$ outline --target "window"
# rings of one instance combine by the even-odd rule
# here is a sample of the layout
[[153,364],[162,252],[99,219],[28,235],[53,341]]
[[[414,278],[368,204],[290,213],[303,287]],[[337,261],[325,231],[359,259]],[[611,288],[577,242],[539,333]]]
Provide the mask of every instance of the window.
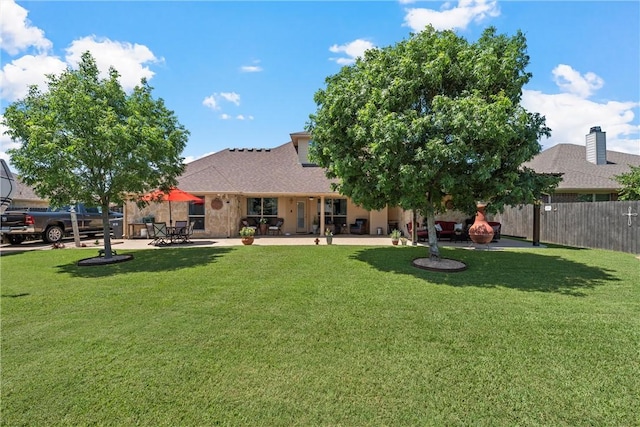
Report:
[[194,224],[193,230],[205,230],[205,210],[204,197],[198,195],[204,202],[189,202],[188,217],[189,222]]
[[274,218],[278,216],[278,198],[247,198],[247,217],[253,217],[259,219],[263,217],[274,217]]
[[[337,224],[342,225],[347,223],[347,199],[325,199],[325,224]],[[317,212],[318,217],[320,217],[320,201],[318,201]]]

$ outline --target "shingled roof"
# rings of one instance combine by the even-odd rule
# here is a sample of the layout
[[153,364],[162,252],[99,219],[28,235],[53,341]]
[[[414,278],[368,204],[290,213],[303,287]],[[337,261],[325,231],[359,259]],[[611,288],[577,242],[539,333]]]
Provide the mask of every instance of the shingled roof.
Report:
[[241,194],[328,194],[333,193],[330,187],[331,181],[325,177],[324,169],[313,165],[306,165],[299,162],[298,155],[293,144],[289,142],[276,148],[270,149],[261,149],[233,148],[220,151],[187,164],[185,171],[179,179],[179,188],[194,193],[208,193],[212,192]]
[[636,155],[607,150],[607,163],[599,166],[586,160],[586,146],[571,144],[557,144],[534,157],[531,161],[523,164],[539,173],[562,173],[562,180],[555,192],[563,192],[593,190],[602,190],[617,191],[620,187],[619,183],[615,181],[614,176],[629,172],[629,165],[640,166],[640,155]]
[[45,200],[37,195],[34,190],[34,188],[26,184],[22,181],[18,175],[14,174],[14,180],[16,187],[12,195],[13,201],[41,201]]

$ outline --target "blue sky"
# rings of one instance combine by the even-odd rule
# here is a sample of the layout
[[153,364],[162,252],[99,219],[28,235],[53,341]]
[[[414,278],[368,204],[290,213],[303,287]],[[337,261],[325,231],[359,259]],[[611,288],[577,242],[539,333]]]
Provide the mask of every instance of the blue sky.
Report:
[[[591,126],[601,126],[607,133],[607,148],[640,155],[640,1],[506,1],[468,0],[448,2],[422,1],[324,1],[248,2],[199,1],[189,2],[117,1],[83,2],[0,0],[0,115],[8,104],[24,96],[28,84],[42,84],[46,73],[58,74],[67,67],[75,67],[83,51],[90,50],[103,71],[111,64],[122,74],[121,83],[126,90],[148,77],[155,98],[162,98],[192,134],[183,155],[187,161],[230,147],[276,147],[288,141],[290,133],[302,131],[310,115],[316,110],[312,95],[324,85],[324,80],[368,49],[396,44],[429,23],[440,29],[451,29],[473,42],[487,26],[495,26],[499,33],[510,35],[521,29],[527,38],[532,78],[522,94],[525,108],[545,115],[553,137],[540,141],[545,149],[559,143],[583,144]],[[6,150],[14,144],[6,135],[0,136],[0,157],[7,159]]]

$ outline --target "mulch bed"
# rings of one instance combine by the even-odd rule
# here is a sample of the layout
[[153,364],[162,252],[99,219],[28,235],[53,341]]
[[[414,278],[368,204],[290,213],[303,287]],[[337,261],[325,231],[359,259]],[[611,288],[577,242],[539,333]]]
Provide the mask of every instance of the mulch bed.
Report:
[[442,272],[458,272],[463,271],[467,269],[467,265],[460,261],[455,260],[446,258],[435,259],[427,258],[417,258],[412,261],[413,266],[422,269],[431,271]]

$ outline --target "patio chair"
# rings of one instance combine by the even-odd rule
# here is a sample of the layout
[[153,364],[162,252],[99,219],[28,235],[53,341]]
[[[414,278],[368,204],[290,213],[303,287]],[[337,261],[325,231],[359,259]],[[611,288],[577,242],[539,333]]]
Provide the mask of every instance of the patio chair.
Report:
[[351,235],[352,234],[361,234],[359,235],[369,234],[368,225],[368,220],[364,218],[358,218],[357,220],[356,218],[355,223],[349,225]]
[[156,246],[162,246],[167,245],[171,243],[171,235],[168,233],[165,221],[158,223],[153,223],[153,228],[152,241],[148,244]]
[[268,228],[268,234],[282,234],[281,227],[283,224],[284,220],[281,218],[277,218],[277,219],[274,225],[270,225]]
[[251,228],[255,231],[253,232],[257,232],[258,227],[255,223],[253,219],[244,218],[241,220],[240,229],[241,229],[245,227]]
[[[147,231],[146,237],[150,239],[152,239],[154,234],[153,227],[153,223],[151,222],[145,222],[145,226]],[[149,245],[150,245],[154,242],[150,242]]]
[[174,241],[178,241],[183,244],[186,231],[186,230],[188,223],[187,221],[176,221],[174,226],[171,231],[172,242]]
[[195,222],[190,222],[188,226],[185,229],[184,239],[183,239],[182,243],[192,243],[192,240],[191,242],[190,238],[193,234],[193,233]]
[[174,235],[174,239],[180,243],[193,243],[189,238],[193,235],[193,231],[195,223],[193,222],[187,224],[187,221],[184,220],[185,226],[178,229],[176,227],[176,232]]
[[[428,230],[424,230],[417,229],[416,232],[416,237],[418,241],[424,241],[428,240]],[[406,224],[406,225],[409,236],[412,236],[412,222],[410,222]]]

